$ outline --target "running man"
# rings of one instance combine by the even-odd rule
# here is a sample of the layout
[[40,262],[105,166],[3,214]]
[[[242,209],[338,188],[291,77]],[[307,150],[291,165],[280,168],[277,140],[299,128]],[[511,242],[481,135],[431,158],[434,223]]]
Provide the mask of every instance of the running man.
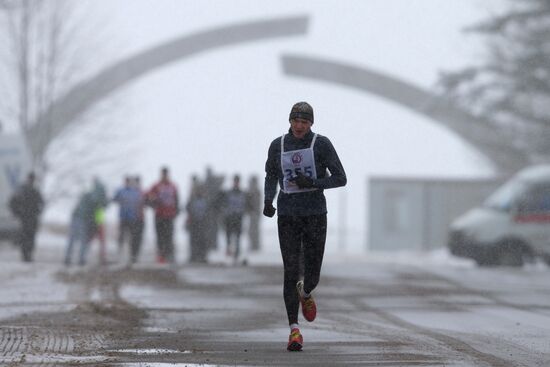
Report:
[[303,338],[299,330],[298,311],[301,303],[303,317],[310,322],[316,318],[316,306],[312,293],[319,281],[327,230],[327,213],[326,202],[323,190],[343,186],[347,183],[345,171],[335,150],[329,139],[311,131],[314,120],[313,108],[307,102],[298,102],[292,108],[289,116],[290,128],[288,133],[274,140],[269,147],[265,170],[266,170],[263,214],[270,218],[277,212],[272,203],[279,183],[281,189],[277,198],[278,216],[278,233],[284,268],[284,284],[283,293],[290,329],[290,334],[287,349],[291,351],[301,351],[303,344]]

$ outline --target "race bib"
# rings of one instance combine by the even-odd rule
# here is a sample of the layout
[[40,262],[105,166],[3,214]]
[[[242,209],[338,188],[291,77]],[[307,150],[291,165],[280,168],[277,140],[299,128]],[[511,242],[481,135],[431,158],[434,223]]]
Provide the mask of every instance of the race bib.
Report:
[[284,152],[284,140],[285,134],[281,139],[281,167],[283,174],[283,181],[282,191],[286,193],[297,193],[318,190],[315,188],[299,188],[292,180],[300,173],[313,179],[317,178],[313,148],[316,140],[317,134],[315,134],[312,140],[311,147],[299,150],[295,150]]

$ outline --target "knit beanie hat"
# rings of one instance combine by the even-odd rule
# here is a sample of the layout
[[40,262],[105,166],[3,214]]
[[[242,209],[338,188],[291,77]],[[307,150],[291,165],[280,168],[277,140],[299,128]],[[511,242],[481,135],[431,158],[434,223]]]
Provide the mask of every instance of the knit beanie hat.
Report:
[[311,105],[306,102],[299,102],[295,104],[294,104],[292,108],[289,116],[289,120],[296,119],[294,118],[299,118],[304,119],[309,121],[313,124],[314,120],[313,107],[312,109]]

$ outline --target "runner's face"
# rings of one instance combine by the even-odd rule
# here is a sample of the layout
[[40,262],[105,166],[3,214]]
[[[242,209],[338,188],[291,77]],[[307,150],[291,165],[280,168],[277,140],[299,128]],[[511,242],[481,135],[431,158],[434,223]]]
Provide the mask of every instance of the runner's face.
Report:
[[311,121],[299,118],[295,118],[290,120],[291,130],[294,136],[295,137],[300,139],[304,137],[311,129],[312,123]]

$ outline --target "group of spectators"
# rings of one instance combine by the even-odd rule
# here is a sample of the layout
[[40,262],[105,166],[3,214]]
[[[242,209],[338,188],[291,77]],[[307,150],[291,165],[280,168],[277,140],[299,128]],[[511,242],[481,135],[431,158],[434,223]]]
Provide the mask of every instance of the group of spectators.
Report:
[[241,236],[243,228],[243,221],[246,215],[248,219],[248,235],[250,250],[256,252],[260,247],[259,223],[261,212],[262,195],[256,175],[250,178],[248,190],[244,191],[241,187],[241,179],[239,175],[234,175],[231,187],[227,190],[222,190],[223,177],[214,175],[211,170],[207,170],[205,180],[200,180],[197,176],[193,176],[191,192],[186,207],[187,216],[185,226],[189,233],[190,257],[190,262],[206,262],[208,252],[218,248],[218,235],[220,224],[225,232],[226,255],[236,263],[241,260],[246,261],[241,255]]
[[[184,226],[189,235],[190,262],[205,263],[210,251],[218,249],[218,235],[221,226],[225,233],[226,245],[225,254],[237,263],[241,256],[241,235],[243,227],[243,219],[248,216],[248,230],[250,250],[254,251],[260,249],[259,221],[261,213],[261,194],[257,177],[251,177],[247,191],[241,190],[241,177],[235,174],[231,187],[225,190],[223,186],[224,177],[213,173],[211,169],[207,169],[204,179],[193,175],[190,193],[186,203],[181,205],[177,187],[171,180],[168,168],[162,167],[159,181],[146,191],[142,189],[139,176],[125,176],[123,185],[110,198],[104,185],[98,177],[94,178],[91,187],[80,195],[71,213],[67,244],[65,249],[64,264],[68,266],[75,262],[80,265],[86,265],[91,242],[95,240],[99,243],[99,262],[107,263],[105,224],[105,211],[110,203],[117,204],[119,211],[118,220],[117,247],[119,258],[128,244],[130,264],[137,262],[141,251],[145,221],[145,211],[148,206],[154,210],[154,222],[156,249],[156,261],[160,263],[174,263],[174,221],[181,212],[185,215]],[[17,241],[21,248],[24,261],[32,261],[35,234],[38,228],[39,217],[44,207],[44,202],[39,191],[35,186],[35,176],[31,173],[25,182],[16,192],[10,201],[12,212],[21,221],[21,230]]]

